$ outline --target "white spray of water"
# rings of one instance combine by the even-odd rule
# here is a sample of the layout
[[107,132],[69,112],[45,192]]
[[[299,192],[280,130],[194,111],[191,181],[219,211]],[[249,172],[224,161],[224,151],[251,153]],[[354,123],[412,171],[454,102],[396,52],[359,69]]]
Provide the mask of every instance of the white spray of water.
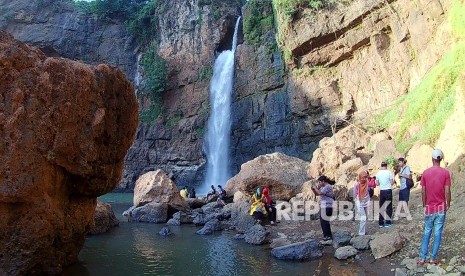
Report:
[[229,155],[231,122],[230,118],[231,98],[233,88],[234,72],[235,67],[234,63],[237,40],[238,27],[241,17],[239,17],[236,22],[232,45],[232,49],[221,52],[215,61],[214,65],[213,74],[210,86],[210,94],[211,110],[205,141],[207,160],[207,173],[205,181],[202,186],[198,189],[198,194],[206,194],[211,185],[224,185],[230,177],[229,164]]

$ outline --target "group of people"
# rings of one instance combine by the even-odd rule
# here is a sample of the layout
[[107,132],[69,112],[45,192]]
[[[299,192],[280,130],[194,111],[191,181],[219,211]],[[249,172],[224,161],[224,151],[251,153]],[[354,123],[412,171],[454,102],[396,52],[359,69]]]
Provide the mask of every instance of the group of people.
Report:
[[189,191],[187,186],[184,186],[184,188],[180,190],[180,194],[182,198],[186,199],[187,198],[196,198],[196,192],[194,187],[192,187]]
[[226,192],[222,187],[221,185],[217,185],[218,189],[219,190],[215,189],[214,185],[211,185],[211,190],[207,193],[206,198],[206,202],[210,202],[209,201],[212,197],[217,196],[217,202],[222,203],[220,204],[225,205],[224,199],[225,201],[226,197]]
[[270,191],[268,187],[265,187],[263,190],[259,187],[253,195],[252,198],[252,202],[249,214],[255,218],[256,223],[261,224],[265,217],[269,219],[271,225],[275,224],[276,220],[276,209],[270,195]]
[[[421,265],[426,262],[428,254],[429,242],[432,234],[434,231],[434,236],[432,244],[432,251],[429,257],[429,261],[432,265],[439,263],[437,257],[440,245],[445,222],[446,212],[450,207],[451,195],[450,189],[451,183],[451,178],[448,170],[439,166],[444,157],[443,152],[439,149],[434,149],[432,153],[432,162],[433,166],[424,171],[421,178],[422,195],[422,199],[424,210],[424,231],[420,251],[420,257],[417,263]],[[387,228],[392,227],[392,191],[394,180],[394,175],[392,171],[388,170],[387,163],[383,161],[380,168],[375,177],[370,178],[367,171],[362,171],[358,174],[357,183],[354,188],[354,196],[356,207],[360,220],[358,235],[365,235],[368,208],[370,204],[371,200],[373,186],[373,180],[380,189],[379,202],[380,207],[385,205],[385,213],[380,211],[378,221],[379,227]],[[319,184],[311,187],[316,196],[320,196],[320,202],[321,212],[320,219],[322,231],[324,236],[323,241],[327,241],[332,239],[332,234],[329,219],[333,212],[334,191],[331,184],[333,184],[325,175],[318,178]],[[410,193],[412,174],[405,158],[398,158],[400,183],[399,202],[407,205],[410,197]]]

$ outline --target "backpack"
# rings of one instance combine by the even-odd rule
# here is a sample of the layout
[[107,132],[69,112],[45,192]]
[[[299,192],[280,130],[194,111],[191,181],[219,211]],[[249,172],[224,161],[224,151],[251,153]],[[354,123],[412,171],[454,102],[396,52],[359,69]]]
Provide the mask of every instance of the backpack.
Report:
[[[406,178],[406,188],[410,190],[410,189],[414,187],[414,183],[413,179],[409,178]],[[403,170],[402,168],[401,175],[402,173],[405,168]]]

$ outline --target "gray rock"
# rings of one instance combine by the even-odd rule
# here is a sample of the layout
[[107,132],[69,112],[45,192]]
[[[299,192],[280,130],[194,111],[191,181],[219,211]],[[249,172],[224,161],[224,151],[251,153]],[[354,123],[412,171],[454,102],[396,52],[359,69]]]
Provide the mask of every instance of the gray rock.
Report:
[[203,228],[196,232],[196,234],[201,235],[207,235],[211,234],[215,231],[221,231],[223,228],[221,222],[217,219],[213,219],[209,221],[208,221]]
[[465,273],[465,266],[461,266],[459,269],[459,270],[461,273]]
[[180,226],[181,224],[181,223],[178,219],[172,218],[168,220],[166,224],[168,225],[175,226]]
[[407,276],[407,271],[406,273],[405,269],[400,268],[396,268],[395,272],[395,276]]
[[349,231],[345,230],[337,230],[333,235],[333,247],[336,249],[340,247],[349,245],[352,238],[351,234]]
[[303,242],[295,243],[275,248],[271,250],[271,253],[275,258],[283,260],[303,260],[314,259],[318,258],[322,256],[322,248],[317,241],[313,240],[308,240]]
[[173,235],[173,234],[169,228],[167,227],[163,227],[159,232],[158,234],[162,236],[166,236]]
[[435,275],[442,275],[446,274],[446,271],[443,269],[438,265],[434,265],[430,267],[429,266],[428,271],[429,273],[433,273]]
[[355,237],[350,240],[350,244],[355,248],[359,250],[365,250],[370,249],[370,242],[372,238],[372,236],[366,235],[362,236],[357,236]]
[[416,270],[417,268],[417,264],[415,259],[405,258],[401,263],[401,265],[406,267],[409,270]]
[[191,214],[183,211],[180,211],[173,214],[173,219],[179,220],[180,224],[192,224],[193,222],[193,218]]
[[234,239],[238,240],[246,238],[245,237],[245,235],[243,234],[236,234],[234,237]]
[[239,203],[234,203],[230,204],[231,206],[231,216],[228,222],[232,225],[230,226],[235,226],[239,231],[244,232],[251,228],[255,223],[255,221],[253,217],[249,215],[250,204],[247,202],[237,202]]
[[132,221],[141,222],[160,223],[164,223],[167,221],[168,213],[168,205],[163,203],[164,204],[156,203],[152,202],[141,207],[136,208],[132,210]]
[[286,238],[276,238],[274,239],[273,239],[270,245],[270,248],[275,248],[288,245],[292,243]]
[[359,252],[354,247],[350,246],[344,246],[336,249],[334,256],[338,259],[341,260],[345,260],[356,255]]
[[370,246],[375,259],[377,259],[388,256],[393,253],[403,248],[405,240],[400,234],[398,230],[394,230],[394,231],[376,236],[370,243]]
[[270,232],[266,230],[263,226],[262,226],[258,224],[252,227],[248,230],[246,231],[245,236],[245,241],[250,244],[259,245],[267,243],[269,243],[269,240]]

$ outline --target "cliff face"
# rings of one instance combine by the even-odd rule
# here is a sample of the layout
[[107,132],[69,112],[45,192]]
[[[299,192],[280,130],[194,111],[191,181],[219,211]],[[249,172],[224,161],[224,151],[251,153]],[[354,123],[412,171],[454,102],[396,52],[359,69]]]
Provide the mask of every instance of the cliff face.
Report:
[[130,35],[124,22],[116,20],[100,20],[94,17],[82,14],[72,4],[65,1],[48,0],[36,1],[20,0],[16,1],[0,0],[0,29],[12,34],[16,39],[37,47],[43,51],[47,56],[62,57],[83,61],[93,64],[103,62],[116,65],[122,69],[130,80],[134,79],[136,70],[136,42]]
[[[321,137],[330,136],[334,127],[354,122],[363,122],[391,106],[397,98],[416,86],[430,69],[441,57],[451,38],[446,22],[450,1],[368,0],[353,0],[315,11],[308,8],[301,9],[292,16],[289,26],[278,25],[281,41],[278,51],[273,26],[262,32],[257,42],[243,41],[241,29],[236,58],[236,76],[233,109],[231,155],[233,173],[237,173],[241,164],[262,154],[279,151],[309,161]],[[118,189],[130,190],[139,176],[154,169],[164,169],[180,186],[198,184],[202,181],[206,162],[203,152],[203,140],[210,107],[208,91],[216,52],[230,47],[235,20],[239,14],[241,1],[170,1],[166,9],[158,17],[157,51],[168,63],[168,81],[163,100],[164,114],[156,120],[140,124],[135,141],[126,158],[123,178]],[[92,61],[104,59],[123,68],[129,76],[137,75],[137,47],[128,35],[125,26],[118,21],[104,22],[79,14],[67,4],[60,4],[59,9],[46,6],[41,13],[31,11],[25,0],[10,2],[0,0],[2,9],[8,11],[0,22],[0,26],[19,38],[64,56]],[[262,16],[273,15],[270,1],[249,1],[243,12],[244,21],[253,16],[252,2],[261,2],[270,4],[262,12]],[[143,110],[149,108],[150,102],[139,94],[139,104]],[[144,87],[143,78],[135,84]],[[110,40],[113,47],[107,47]]]
[[77,256],[84,243],[85,237],[91,226],[96,205],[96,197],[114,189],[120,179],[125,155],[134,138],[138,121],[136,100],[133,87],[120,70],[103,64],[91,67],[81,63],[60,58],[48,58],[39,50],[18,41],[0,30],[0,136],[2,140],[0,150],[0,275],[54,275],[60,273],[63,267],[77,261]]

